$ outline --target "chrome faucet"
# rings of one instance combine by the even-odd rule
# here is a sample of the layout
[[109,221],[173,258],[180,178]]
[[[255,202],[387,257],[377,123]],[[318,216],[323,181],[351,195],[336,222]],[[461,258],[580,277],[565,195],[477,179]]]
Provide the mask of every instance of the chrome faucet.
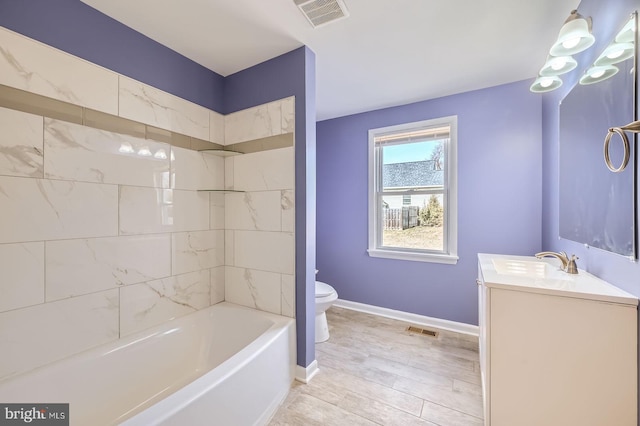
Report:
[[565,272],[569,274],[578,274],[578,269],[575,261],[579,258],[574,255],[572,255],[570,259],[566,253],[567,252],[554,252],[546,251],[535,254],[535,257],[540,259],[544,257],[554,257],[560,260],[562,265],[561,269]]

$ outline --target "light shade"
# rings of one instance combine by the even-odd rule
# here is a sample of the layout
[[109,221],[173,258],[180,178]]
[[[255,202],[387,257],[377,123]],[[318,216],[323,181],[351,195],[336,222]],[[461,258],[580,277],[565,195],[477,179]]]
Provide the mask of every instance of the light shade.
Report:
[[540,76],[546,76],[561,75],[566,73],[576,68],[577,62],[570,56],[558,56],[560,57],[549,56],[546,62],[542,68],[539,73]]
[[561,29],[556,41],[549,51],[552,56],[566,56],[575,54],[583,51],[595,43],[595,39],[591,32],[591,18],[585,18],[574,9]]
[[563,83],[561,79],[557,76],[541,76],[536,79],[530,87],[530,91],[536,93],[542,93],[551,91],[556,89],[560,87]]
[[636,30],[635,19],[631,19],[615,37],[615,42],[622,43],[624,42],[629,43],[635,43],[635,36]]
[[618,43],[614,42],[607,47],[602,54],[598,57],[594,63],[597,66],[602,66],[615,64],[623,61],[633,56],[634,54],[634,45],[631,43],[621,42],[623,43]]
[[597,83],[605,80],[617,74],[619,70],[616,66],[612,65],[607,65],[603,66],[593,66],[587,70],[583,76],[580,79],[579,83],[583,85],[587,85]]

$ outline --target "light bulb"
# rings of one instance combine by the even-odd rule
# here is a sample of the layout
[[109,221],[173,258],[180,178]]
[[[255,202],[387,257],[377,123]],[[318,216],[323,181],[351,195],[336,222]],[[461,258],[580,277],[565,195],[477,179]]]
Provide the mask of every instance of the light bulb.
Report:
[[607,54],[607,57],[611,59],[615,59],[619,57],[624,53],[624,49],[620,49]]
[[530,87],[530,91],[534,93],[542,93],[557,89],[562,85],[562,81],[558,76],[552,75],[554,76],[538,76]]
[[138,155],[143,156],[151,156],[152,154],[148,147],[143,147],[138,151]]
[[154,155],[155,158],[160,159],[167,159],[167,156],[165,151],[163,150],[165,149],[159,149]]
[[540,81],[540,86],[544,88],[550,87],[553,83],[553,79],[549,78],[542,78]]
[[566,49],[571,49],[577,46],[580,42],[581,38],[579,37],[576,37],[569,39],[562,42],[562,46]]
[[605,74],[605,70],[601,69],[590,74],[590,78],[591,77],[595,79],[596,79],[603,76]]
[[551,68],[556,71],[562,69],[566,64],[567,63],[565,58],[560,58],[562,57],[554,59],[551,63]]
[[133,153],[134,151],[133,147],[129,143],[125,142],[123,143],[122,143],[118,150],[121,153]]

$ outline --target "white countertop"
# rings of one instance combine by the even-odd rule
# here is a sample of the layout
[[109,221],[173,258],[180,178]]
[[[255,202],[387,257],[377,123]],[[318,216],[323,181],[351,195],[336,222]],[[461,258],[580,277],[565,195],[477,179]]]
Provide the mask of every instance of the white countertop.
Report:
[[577,275],[568,274],[560,269],[560,260],[552,258],[537,259],[533,256],[520,256],[479,253],[478,257],[483,279],[487,287],[508,289],[586,299],[637,306],[638,298],[611,284],[581,269]]

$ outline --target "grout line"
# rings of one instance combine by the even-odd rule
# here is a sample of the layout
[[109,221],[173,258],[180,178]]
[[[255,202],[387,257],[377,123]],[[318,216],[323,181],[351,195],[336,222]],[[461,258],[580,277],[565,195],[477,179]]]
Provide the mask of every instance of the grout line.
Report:
[[118,237],[122,236],[121,229],[121,195],[122,185],[118,185],[117,204],[117,231]]
[[[81,294],[43,302],[15,308],[0,312],[0,315],[9,312],[22,310],[32,308],[38,306],[44,305],[48,305],[56,303],[68,301],[72,299],[77,299],[82,297],[104,293],[112,291],[123,286],[119,286],[117,287],[109,287],[111,288],[97,290]],[[129,284],[132,285],[137,285],[135,284]]]
[[43,299],[43,303],[47,303],[47,276],[46,271],[47,273],[47,251],[46,249],[47,241],[42,241],[43,245],[43,278],[42,276],[43,282],[43,293],[44,298]]
[[204,268],[194,271],[187,272],[174,275],[173,274],[161,277],[147,279],[142,281],[105,288],[71,296],[64,297],[59,299],[47,301],[19,307],[0,312],[0,315],[7,312],[16,311],[31,308],[36,306],[61,302],[97,294],[109,292],[117,289],[120,297],[120,292],[123,288],[144,285],[150,282],[163,280],[169,278],[185,276],[185,275],[199,273],[222,266],[222,265],[219,266],[215,266],[211,268]]
[[[46,138],[46,128],[45,117],[42,117],[42,141],[41,139],[42,145],[42,177],[40,178],[35,178],[38,179],[45,179],[46,177],[45,165],[46,165],[45,159],[46,149],[45,136]],[[6,176],[10,176],[12,175],[8,175]]]
[[169,268],[170,272],[170,276],[173,276],[174,264],[174,254],[173,245],[174,235],[178,233],[173,233],[170,235],[169,242],[169,247],[170,255],[169,264],[170,262]]
[[[479,420],[483,420],[483,418],[460,410],[460,409],[453,408],[449,406],[444,405],[440,403],[432,401],[427,399],[423,399],[423,400],[432,404],[437,405],[444,408],[448,410],[454,411],[469,417],[472,417]],[[423,403],[423,408],[424,406],[424,401]],[[482,398],[482,396],[479,397]]]
[[268,270],[259,269],[250,267],[246,267],[234,265],[229,265],[225,264],[224,266],[227,266],[233,268],[247,270],[266,273],[284,275],[294,277],[294,281],[295,279],[295,274],[293,274],[282,272],[276,272]]
[[119,340],[122,336],[121,320],[122,310],[122,286],[118,286],[118,313],[117,317],[118,327],[118,338]]
[[[117,105],[116,112],[118,117],[121,117],[120,112],[120,103],[121,93],[120,89],[121,79],[120,75],[116,74],[117,78]],[[146,126],[145,128],[145,137],[146,135]]]

